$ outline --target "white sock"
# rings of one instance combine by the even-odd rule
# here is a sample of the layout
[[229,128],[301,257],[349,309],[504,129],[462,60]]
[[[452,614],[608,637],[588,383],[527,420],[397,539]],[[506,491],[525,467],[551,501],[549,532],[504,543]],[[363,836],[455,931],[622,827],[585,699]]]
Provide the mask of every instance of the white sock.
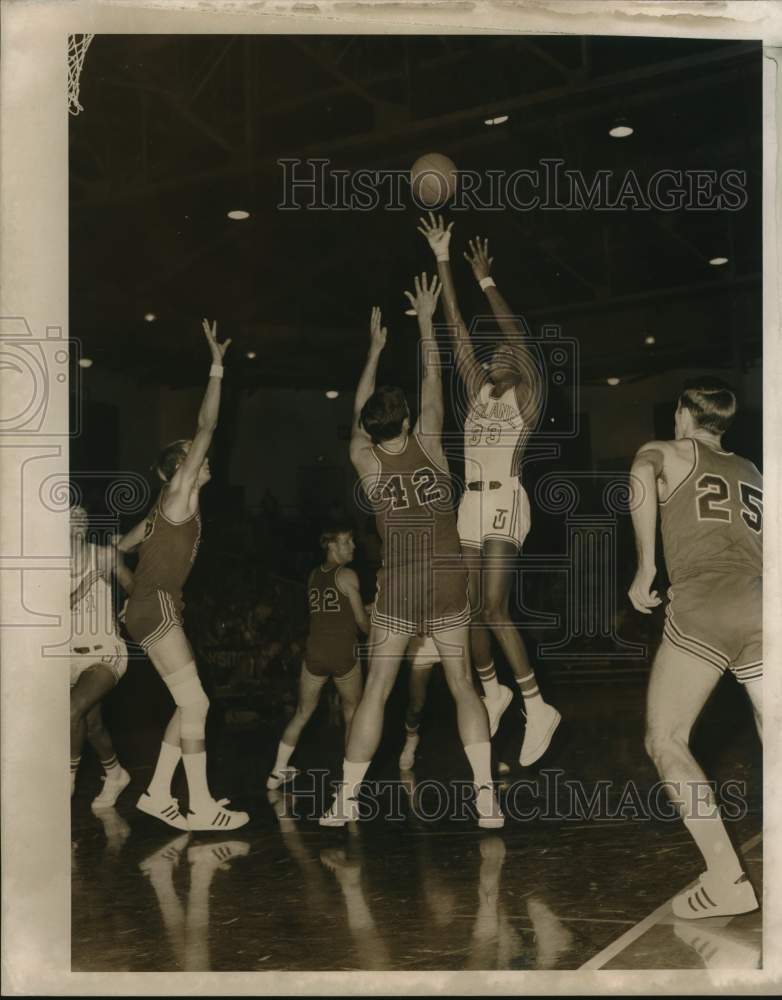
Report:
[[523,678],[516,678],[516,682],[523,699],[524,710],[528,715],[540,709],[544,704],[543,700],[533,674]]
[[277,755],[273,769],[273,773],[277,773],[288,765],[291,756],[295,749],[295,747],[280,741],[278,748]]
[[491,745],[489,741],[465,745],[464,750],[472,769],[474,782],[479,786],[487,785],[491,785]]
[[207,756],[205,750],[197,753],[181,755],[184,765],[187,778],[189,797],[190,811],[195,811],[212,805],[214,801],[208,787],[206,771]]
[[171,781],[182,756],[181,747],[172,745],[164,741],[161,744],[157,763],[151,780],[147,789],[149,794],[154,797],[170,798],[171,793]]
[[714,815],[706,817],[688,818],[683,819],[685,826],[697,845],[703,856],[709,871],[716,873],[722,878],[732,883],[743,873],[742,865],[734,849],[715,804]]
[[500,693],[497,678],[493,661],[490,661],[485,667],[477,666],[476,668],[485,696],[488,700],[494,700],[498,698]]
[[351,762],[345,759],[343,763],[343,778],[345,785],[345,791],[348,798],[355,796],[356,789],[364,777],[370,765],[371,761],[363,762]]

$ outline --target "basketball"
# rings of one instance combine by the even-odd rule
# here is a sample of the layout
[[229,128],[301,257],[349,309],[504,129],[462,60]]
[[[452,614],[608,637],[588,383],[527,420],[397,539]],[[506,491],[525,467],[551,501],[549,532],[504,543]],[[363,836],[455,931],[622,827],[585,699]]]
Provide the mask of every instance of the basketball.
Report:
[[439,153],[429,153],[419,158],[411,167],[411,184],[414,200],[423,207],[432,208],[442,206],[453,198],[456,188],[457,168],[451,159]]

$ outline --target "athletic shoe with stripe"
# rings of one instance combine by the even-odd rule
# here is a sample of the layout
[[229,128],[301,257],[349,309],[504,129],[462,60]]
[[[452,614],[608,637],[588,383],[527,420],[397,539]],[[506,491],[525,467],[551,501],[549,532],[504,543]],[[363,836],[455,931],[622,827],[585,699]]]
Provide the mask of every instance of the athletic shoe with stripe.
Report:
[[103,787],[101,791],[93,800],[91,805],[93,810],[109,809],[113,807],[116,802],[118,797],[130,782],[131,778],[127,771],[121,768],[119,775],[115,780],[108,776],[103,777]]
[[689,920],[728,915],[736,915],[754,911],[759,905],[753,888],[746,874],[742,873],[734,882],[721,879],[716,873],[707,871],[700,875],[699,881],[675,897],[672,902],[672,911],[677,918]]
[[490,738],[496,734],[499,724],[502,715],[511,703],[513,696],[512,692],[506,685],[498,685],[499,693],[496,698],[490,699],[485,696],[482,698],[489,718]]
[[293,778],[300,773],[298,768],[288,766],[280,769],[275,772],[271,772],[267,779],[266,786],[267,790],[275,790],[295,779]]
[[187,821],[180,811],[177,799],[171,797],[163,798],[155,798],[146,790],[138,800],[136,805],[139,810],[164,822],[177,829],[185,831],[190,830]]
[[561,721],[561,715],[553,706],[543,703],[542,708],[534,712],[531,716],[527,716],[526,725],[519,760],[520,766],[529,766],[538,760],[547,750],[555,732]]
[[504,824],[505,818],[500,808],[491,785],[484,785],[477,788],[476,803],[476,810],[478,814],[478,824],[480,828],[491,829],[501,828]]
[[359,808],[358,799],[354,796],[346,796],[343,784],[335,795],[331,806],[327,813],[319,819],[319,825],[326,827],[340,827],[348,823],[355,823],[359,818]]
[[187,815],[187,828],[192,831],[225,831],[239,828],[249,822],[249,814],[245,812],[229,810],[223,807],[230,801],[226,798],[212,802],[197,811],[189,811]]

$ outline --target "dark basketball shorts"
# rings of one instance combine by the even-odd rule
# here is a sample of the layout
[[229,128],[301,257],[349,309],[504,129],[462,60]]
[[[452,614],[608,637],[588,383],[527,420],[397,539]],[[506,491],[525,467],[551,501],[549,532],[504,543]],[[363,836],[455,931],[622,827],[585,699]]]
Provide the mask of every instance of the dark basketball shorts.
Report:
[[376,598],[371,623],[396,634],[429,635],[469,626],[470,620],[467,573],[460,556],[452,556],[427,563],[419,562],[381,568],[378,574]]
[[142,594],[132,594],[128,602],[125,617],[125,625],[132,639],[146,651],[175,628],[183,628],[182,612],[184,604],[180,597],[175,596],[166,591],[159,589],[153,592]]
[[355,641],[352,635],[348,642],[343,638],[335,638],[321,636],[314,639],[310,638],[305,649],[304,666],[311,675],[318,677],[325,677],[332,676],[336,679],[344,676],[352,670],[359,660],[358,652],[355,648]]
[[698,574],[669,588],[664,636],[672,645],[703,660],[721,673],[730,670],[741,684],[762,677],[762,578],[722,572]]

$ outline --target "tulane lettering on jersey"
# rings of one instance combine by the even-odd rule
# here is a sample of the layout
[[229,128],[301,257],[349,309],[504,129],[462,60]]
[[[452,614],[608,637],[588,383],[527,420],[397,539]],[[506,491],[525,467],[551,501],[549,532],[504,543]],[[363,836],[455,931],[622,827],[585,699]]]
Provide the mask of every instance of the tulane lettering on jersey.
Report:
[[77,604],[72,608],[72,635],[77,644],[87,645],[99,640],[113,640],[115,636],[115,626],[111,586],[98,569],[96,545],[89,543],[86,563],[77,576],[71,575],[71,590],[75,591],[81,584],[85,583],[85,590]]
[[519,410],[515,389],[511,388],[497,398],[490,396],[494,385],[485,382],[473,403],[465,421],[464,432],[465,478],[467,482],[478,481],[506,481],[519,475],[519,456],[527,428]]
[[689,576],[709,571],[726,571],[758,576],[762,575],[762,536],[763,502],[762,476],[752,462],[737,455],[716,450],[692,438],[694,458],[692,471],[665,501],[661,501],[661,523],[666,564],[672,584]]

